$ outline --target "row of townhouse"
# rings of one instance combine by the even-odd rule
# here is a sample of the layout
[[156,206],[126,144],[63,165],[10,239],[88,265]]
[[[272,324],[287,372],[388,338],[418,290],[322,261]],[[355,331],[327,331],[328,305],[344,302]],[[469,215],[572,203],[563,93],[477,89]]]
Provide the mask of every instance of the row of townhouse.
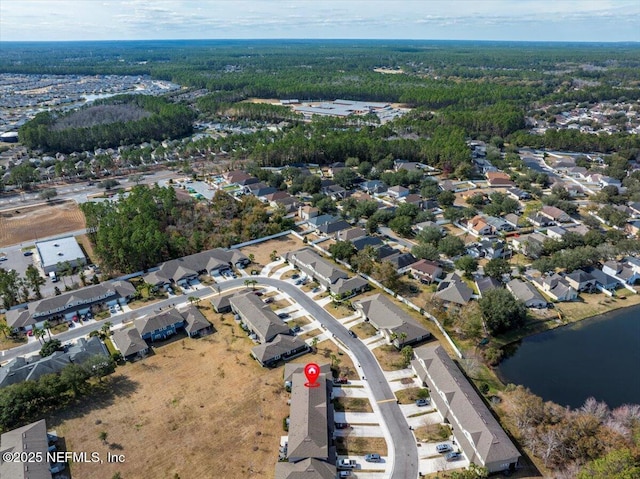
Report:
[[234,313],[254,340],[260,344],[252,348],[251,354],[262,366],[269,367],[275,365],[281,360],[286,361],[309,351],[308,345],[298,337],[293,335],[290,329],[271,309],[269,305],[265,303],[253,292],[245,292],[214,296],[210,301],[215,311],[222,314],[230,312]]
[[133,327],[121,329],[114,332],[112,336],[113,343],[126,360],[134,360],[146,356],[150,350],[149,343],[165,340],[181,331],[185,331],[189,337],[198,337],[207,335],[213,332],[213,327],[196,306],[191,305],[188,309],[182,312],[174,308],[134,320]]
[[144,276],[144,281],[153,286],[159,288],[175,284],[182,286],[189,282],[196,279],[200,274],[206,274],[214,276],[233,267],[242,268],[246,267],[250,262],[247,256],[238,250],[227,250],[220,248],[216,248],[162,263],[157,270],[150,273]]
[[59,295],[31,302],[26,306],[8,310],[5,315],[8,326],[15,332],[25,332],[37,327],[41,329],[45,321],[54,321],[71,320],[73,316],[87,314],[94,305],[102,305],[111,306],[117,304],[125,304],[136,295],[136,289],[128,281],[110,281],[63,293]]
[[490,473],[516,470],[521,454],[470,383],[458,367],[441,346],[436,344],[423,346],[414,350],[414,359],[411,363],[412,369],[425,386],[429,387],[431,399],[446,422],[450,424],[457,442],[469,460],[474,463],[487,468]]
[[284,377],[285,385],[291,388],[290,410],[287,446],[281,454],[281,461],[276,463],[274,479],[335,479],[337,475],[335,463],[337,458],[336,448],[333,435],[334,411],[330,399],[332,391],[331,372],[327,364],[320,367],[321,373],[317,381],[319,387],[305,387],[306,379],[304,372],[304,366],[297,364],[286,364],[284,371]]

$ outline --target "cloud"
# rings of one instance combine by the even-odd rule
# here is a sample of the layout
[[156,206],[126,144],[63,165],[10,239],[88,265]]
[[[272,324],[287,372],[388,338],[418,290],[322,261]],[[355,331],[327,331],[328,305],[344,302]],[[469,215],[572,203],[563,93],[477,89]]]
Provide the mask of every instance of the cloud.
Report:
[[566,40],[566,34],[571,30],[572,40],[609,41],[640,41],[640,30],[632,24],[640,15],[640,3],[634,0],[559,0],[551,1],[529,0],[452,0],[448,1],[358,0],[198,0],[111,0],[95,1],[59,0],[0,0],[0,40],[38,40],[112,38],[118,39],[179,38],[434,38],[535,40],[548,37]]

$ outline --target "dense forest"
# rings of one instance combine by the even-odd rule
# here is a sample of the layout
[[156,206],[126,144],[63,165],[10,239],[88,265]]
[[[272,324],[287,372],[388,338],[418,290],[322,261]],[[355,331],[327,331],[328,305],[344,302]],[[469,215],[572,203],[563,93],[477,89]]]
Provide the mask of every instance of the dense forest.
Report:
[[140,185],[133,188],[127,196],[122,195],[117,202],[83,203],[81,208],[86,218],[88,233],[102,266],[110,272],[133,272],[147,269],[161,262],[216,247],[227,247],[233,244],[280,232],[293,226],[291,220],[285,218],[281,211],[269,216],[264,205],[254,197],[247,196],[239,202],[220,191],[207,205],[178,200],[174,188],[149,187]]
[[42,112],[19,129],[21,142],[30,148],[38,148],[48,152],[61,152],[66,153],[125,145],[185,136],[192,132],[193,111],[183,105],[173,104],[162,98],[144,95],[120,95],[97,101],[90,105],[79,110],[62,114],[55,112]]
[[[396,153],[399,142],[386,149],[380,143],[404,134],[418,135],[400,147],[415,159],[434,156],[428,150],[439,150],[443,143],[431,148],[423,141],[438,132],[444,138],[451,131],[460,131],[464,137],[487,139],[496,136],[520,146],[604,152],[639,149],[638,136],[624,133],[609,135],[592,135],[571,131],[549,131],[544,135],[530,135],[525,128],[525,117],[544,105],[604,101],[634,101],[640,98],[640,80],[636,72],[640,64],[640,48],[633,44],[602,44],[336,40],[331,41],[172,41],[45,43],[9,43],[0,54],[0,72],[68,74],[114,74],[145,75],[178,83],[201,93],[186,102],[204,119],[223,119],[298,123],[298,116],[283,107],[239,103],[251,97],[312,100],[343,98],[401,103],[416,109],[408,116],[394,122],[391,130],[359,132],[360,126],[344,122],[335,128],[356,130],[353,136],[337,133],[322,141],[314,140],[312,133],[299,127],[289,131],[291,138],[258,137],[251,140],[231,137],[209,149],[253,157],[268,164],[287,164],[293,155],[300,161],[329,162],[360,155],[369,160]],[[25,130],[27,145],[41,143],[45,140],[33,128]],[[47,147],[70,147],[54,134]],[[339,143],[353,141],[359,144],[349,152],[341,152]],[[76,148],[99,143],[74,136]],[[370,134],[377,145],[374,149],[360,138]],[[298,145],[303,137],[315,143],[304,148]],[[384,74],[380,68],[394,69],[402,74]],[[49,124],[50,119],[45,116],[32,125]],[[133,132],[120,141],[138,139]],[[68,130],[67,138],[73,136],[77,130]],[[445,149],[457,150],[445,141]]]

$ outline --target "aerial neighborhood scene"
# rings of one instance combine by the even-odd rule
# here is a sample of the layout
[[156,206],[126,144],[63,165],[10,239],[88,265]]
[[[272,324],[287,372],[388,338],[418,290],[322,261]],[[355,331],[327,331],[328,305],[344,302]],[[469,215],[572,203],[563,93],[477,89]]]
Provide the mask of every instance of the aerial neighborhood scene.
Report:
[[119,2],[3,0],[0,4],[0,479],[474,479],[479,478],[640,479],[640,31],[640,4],[631,0],[603,2],[428,1],[151,1]]

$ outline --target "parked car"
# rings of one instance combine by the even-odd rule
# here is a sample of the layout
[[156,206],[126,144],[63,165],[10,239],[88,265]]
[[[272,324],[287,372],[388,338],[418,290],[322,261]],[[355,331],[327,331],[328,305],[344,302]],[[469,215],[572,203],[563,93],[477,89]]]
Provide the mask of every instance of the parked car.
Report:
[[167,293],[168,293],[172,295],[174,294],[174,292],[173,288],[169,287],[166,289]]
[[357,463],[355,460],[351,459],[341,459],[337,462],[336,466],[337,468],[348,469],[354,469],[357,467]]
[[297,333],[301,331],[301,327],[299,325],[295,325],[291,330],[293,333]]
[[34,332],[33,330],[28,330],[26,333],[26,335],[30,337],[33,336]]
[[415,401],[416,406],[421,407],[430,405],[430,401],[427,399],[419,399]]
[[295,285],[301,285],[303,284],[303,280],[302,279],[298,279],[295,283]]
[[28,250],[24,252],[23,251],[23,256],[31,256],[33,255],[33,251],[29,250]]
[[312,289],[312,293],[316,293],[320,291],[320,288],[318,287],[316,287]]
[[268,297],[270,298],[266,298],[264,301],[265,304],[270,304],[274,302],[274,301],[273,297]]
[[344,471],[339,471],[339,478],[348,477],[352,477],[351,471],[347,470],[342,470]]
[[279,313],[278,316],[280,319],[285,319],[289,317],[289,315],[290,314],[282,312],[284,313]]
[[349,423],[336,423],[335,426],[336,429],[347,429],[351,427]]
[[1,257],[0,258],[0,262],[6,261],[9,259],[5,256]]
[[461,458],[461,453],[457,452],[449,452],[445,457],[446,461],[450,462],[455,461]]
[[437,452],[442,454],[448,452],[452,450],[452,448],[449,444],[443,443],[444,444],[439,444],[436,446],[436,450]]
[[340,377],[338,378],[334,378],[333,381],[334,384],[348,384],[348,379],[345,377]]
[[352,337],[357,339],[358,338],[357,334],[353,331],[352,330],[348,330],[349,335]]
[[376,453],[373,453],[365,455],[365,461],[377,463],[382,462],[382,459],[380,455]]
[[254,294],[259,297],[262,296],[263,296],[264,293],[261,291],[255,291]]
[[300,276],[299,274],[295,274],[290,278],[294,279],[298,279]]

